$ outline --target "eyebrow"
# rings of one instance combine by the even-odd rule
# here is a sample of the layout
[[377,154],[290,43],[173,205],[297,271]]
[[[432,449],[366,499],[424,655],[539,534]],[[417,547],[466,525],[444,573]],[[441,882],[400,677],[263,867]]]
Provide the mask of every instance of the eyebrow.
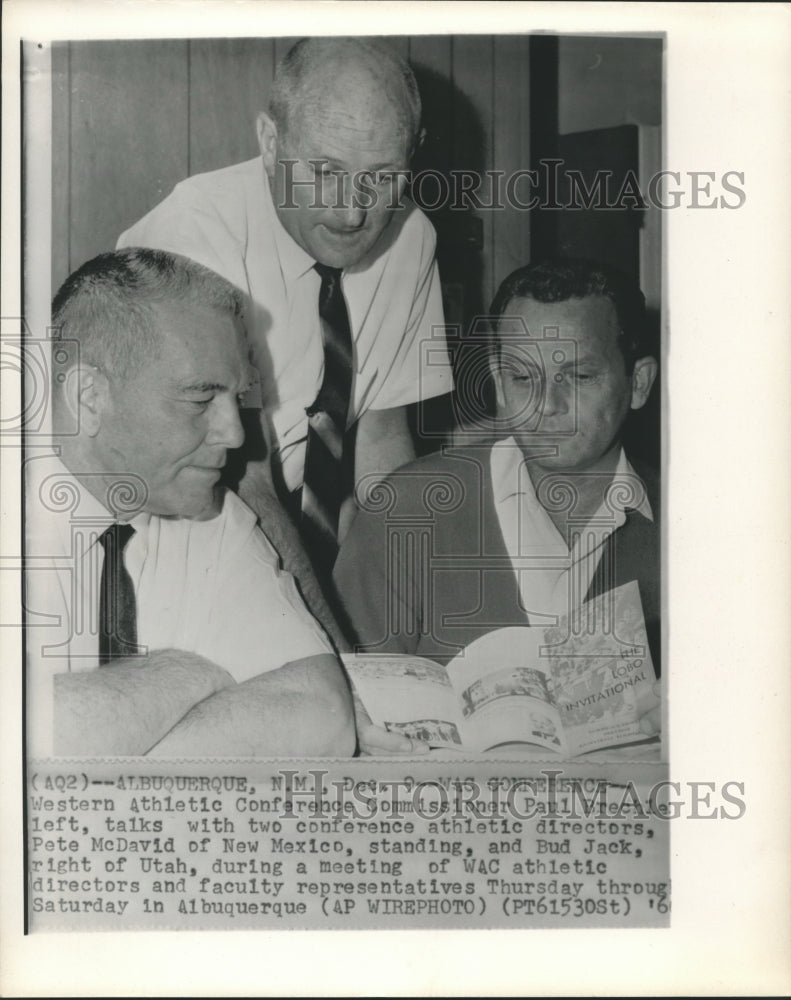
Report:
[[579,358],[569,359],[558,366],[560,370],[566,371],[584,368],[598,372],[605,369],[607,365],[603,365],[601,361],[595,358]]
[[228,388],[223,383],[203,381],[204,382],[198,382],[183,384],[179,386],[180,391],[188,392],[203,393],[213,391],[222,391]]
[[355,171],[349,171],[349,167],[341,160],[327,156],[311,156],[306,159],[307,163],[314,162],[319,163],[333,171],[337,171],[369,174],[370,173],[396,173],[403,172],[404,168],[398,166],[397,161],[392,161],[388,160],[377,163],[363,170]]
[[[179,386],[178,391],[188,394],[200,394],[212,392],[227,392],[232,391],[230,387],[224,383],[210,382],[199,382]],[[241,395],[249,391],[255,383],[255,379],[251,378],[243,384],[240,388],[233,390],[237,395]]]

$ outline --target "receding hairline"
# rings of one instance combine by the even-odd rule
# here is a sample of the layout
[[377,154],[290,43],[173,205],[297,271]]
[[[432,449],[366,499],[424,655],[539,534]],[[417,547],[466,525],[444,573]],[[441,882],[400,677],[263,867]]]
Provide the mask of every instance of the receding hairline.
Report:
[[405,128],[408,145],[413,145],[419,131],[421,106],[417,85],[408,63],[388,43],[376,38],[341,38],[305,38],[296,43],[278,66],[269,105],[269,114],[283,132],[292,130],[298,125],[295,112],[299,111],[301,121],[310,121],[326,103],[328,94],[336,96],[344,78],[358,72],[374,83],[371,93],[390,106]]

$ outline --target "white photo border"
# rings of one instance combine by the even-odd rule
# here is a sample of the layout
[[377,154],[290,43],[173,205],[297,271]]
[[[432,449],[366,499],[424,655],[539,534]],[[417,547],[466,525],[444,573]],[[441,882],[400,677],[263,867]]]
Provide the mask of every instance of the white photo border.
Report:
[[[789,772],[789,597],[787,372],[791,361],[788,160],[791,132],[786,103],[791,79],[791,19],[786,5],[746,4],[299,3],[197,1],[114,3],[8,0],[3,9],[3,317],[20,316],[21,228],[19,134],[20,38],[55,38],[298,34],[306,22],[314,33],[436,33],[656,31],[666,31],[666,165],[677,171],[743,171],[747,201],[739,211],[668,211],[665,230],[671,352],[665,377],[669,422],[669,653],[671,777],[678,781],[744,781],[747,812],[736,822],[677,821],[672,830],[674,919],[670,930],[450,932],[208,932],[22,935],[21,686],[19,635],[2,629],[3,768],[1,992],[6,995],[190,995],[539,994],[766,994],[789,991],[789,812],[783,796]],[[10,449],[2,449],[3,535],[19,532],[19,481]],[[4,415],[18,402],[18,374],[3,370]],[[18,581],[0,574],[3,610],[19,602]]]

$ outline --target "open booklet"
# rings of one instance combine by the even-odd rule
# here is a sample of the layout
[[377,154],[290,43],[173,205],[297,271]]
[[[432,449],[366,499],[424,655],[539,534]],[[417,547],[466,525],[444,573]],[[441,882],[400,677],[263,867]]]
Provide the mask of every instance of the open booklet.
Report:
[[646,704],[650,704],[655,674],[646,635],[638,584],[631,582],[586,603],[552,627],[507,627],[488,633],[467,646],[445,666],[428,659],[402,654],[348,654],[343,659],[354,687],[374,723],[422,740],[434,747],[478,752],[513,743],[534,744],[569,756],[646,740],[638,721]]

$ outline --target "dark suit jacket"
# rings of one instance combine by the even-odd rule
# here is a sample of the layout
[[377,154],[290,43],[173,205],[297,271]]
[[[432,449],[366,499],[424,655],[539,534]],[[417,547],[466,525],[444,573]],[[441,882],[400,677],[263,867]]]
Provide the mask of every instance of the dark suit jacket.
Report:
[[[490,446],[447,449],[420,459],[392,473],[360,510],[339,554],[333,577],[358,642],[366,651],[408,653],[446,662],[477,637],[498,628],[529,623],[520,601],[517,579],[499,526],[490,472]],[[609,536],[588,593],[588,599],[631,580],[638,580],[652,656],[658,676],[660,672],[659,496],[655,478],[640,470],[655,520],[651,522],[635,511],[629,511],[626,523]]]

